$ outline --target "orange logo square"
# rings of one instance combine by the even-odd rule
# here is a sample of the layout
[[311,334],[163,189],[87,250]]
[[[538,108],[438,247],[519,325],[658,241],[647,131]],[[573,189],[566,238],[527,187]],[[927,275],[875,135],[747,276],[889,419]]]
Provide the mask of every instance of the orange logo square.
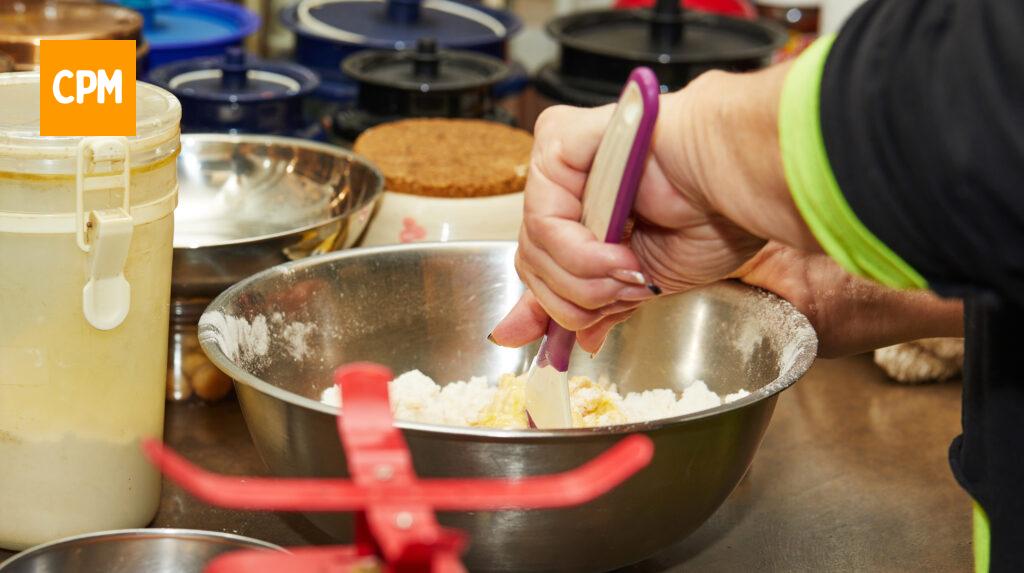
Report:
[[40,136],[134,136],[136,127],[136,44],[134,40],[42,40],[40,44]]

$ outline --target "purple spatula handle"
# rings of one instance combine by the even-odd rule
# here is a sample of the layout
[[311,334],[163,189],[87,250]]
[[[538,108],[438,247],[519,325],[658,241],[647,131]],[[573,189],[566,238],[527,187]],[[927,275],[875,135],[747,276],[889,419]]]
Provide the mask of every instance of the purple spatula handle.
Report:
[[549,320],[548,327],[537,356],[536,362],[538,367],[551,366],[560,372],[567,372],[569,364],[570,355],[576,340],[575,333],[562,327],[553,320]]
[[[617,243],[621,242],[636,195],[639,182],[642,175],[658,112],[658,97],[660,93],[660,85],[653,71],[645,67],[640,67],[633,70],[623,91],[623,94],[632,82],[636,84],[643,102],[643,111],[620,182],[620,183],[604,242],[609,243]],[[562,373],[568,371],[569,359],[576,340],[574,333],[559,326],[554,320],[550,320],[545,337],[538,352],[537,363],[540,366],[550,365]]]

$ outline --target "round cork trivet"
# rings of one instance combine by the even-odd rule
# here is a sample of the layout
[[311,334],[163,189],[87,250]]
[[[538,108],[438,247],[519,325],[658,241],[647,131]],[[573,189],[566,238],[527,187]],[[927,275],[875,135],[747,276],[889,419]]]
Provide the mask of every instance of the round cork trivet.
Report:
[[528,132],[498,123],[481,120],[461,119],[410,119],[383,124],[363,132],[354,143],[354,151],[372,161],[383,173],[388,191],[436,197],[460,198],[498,195],[522,191],[525,185],[533,139]]

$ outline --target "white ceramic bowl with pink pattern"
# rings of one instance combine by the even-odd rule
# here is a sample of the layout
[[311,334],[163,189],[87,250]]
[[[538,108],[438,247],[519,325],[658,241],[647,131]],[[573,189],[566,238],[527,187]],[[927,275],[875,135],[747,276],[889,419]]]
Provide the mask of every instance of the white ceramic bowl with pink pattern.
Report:
[[360,246],[377,246],[417,242],[441,242],[467,240],[516,240],[522,219],[523,192],[475,198],[441,198],[386,191],[383,195],[376,212],[369,224]]

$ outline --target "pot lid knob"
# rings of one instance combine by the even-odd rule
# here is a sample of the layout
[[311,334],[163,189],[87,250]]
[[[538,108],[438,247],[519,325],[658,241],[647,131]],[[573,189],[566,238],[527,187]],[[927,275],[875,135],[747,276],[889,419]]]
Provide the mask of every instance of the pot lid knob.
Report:
[[420,13],[421,0],[387,0],[387,6],[386,8],[388,20],[395,23],[406,24],[413,24],[419,21]]
[[656,50],[667,51],[679,46],[684,34],[682,9],[679,0],[657,0],[651,16],[650,25],[650,46]]
[[419,79],[430,80],[436,80],[439,76],[440,60],[436,39],[427,37],[417,40],[415,52],[413,56],[414,76]]
[[240,91],[245,89],[248,77],[248,67],[244,50],[238,46],[232,46],[227,49],[222,66],[221,84],[225,92],[230,91]]

